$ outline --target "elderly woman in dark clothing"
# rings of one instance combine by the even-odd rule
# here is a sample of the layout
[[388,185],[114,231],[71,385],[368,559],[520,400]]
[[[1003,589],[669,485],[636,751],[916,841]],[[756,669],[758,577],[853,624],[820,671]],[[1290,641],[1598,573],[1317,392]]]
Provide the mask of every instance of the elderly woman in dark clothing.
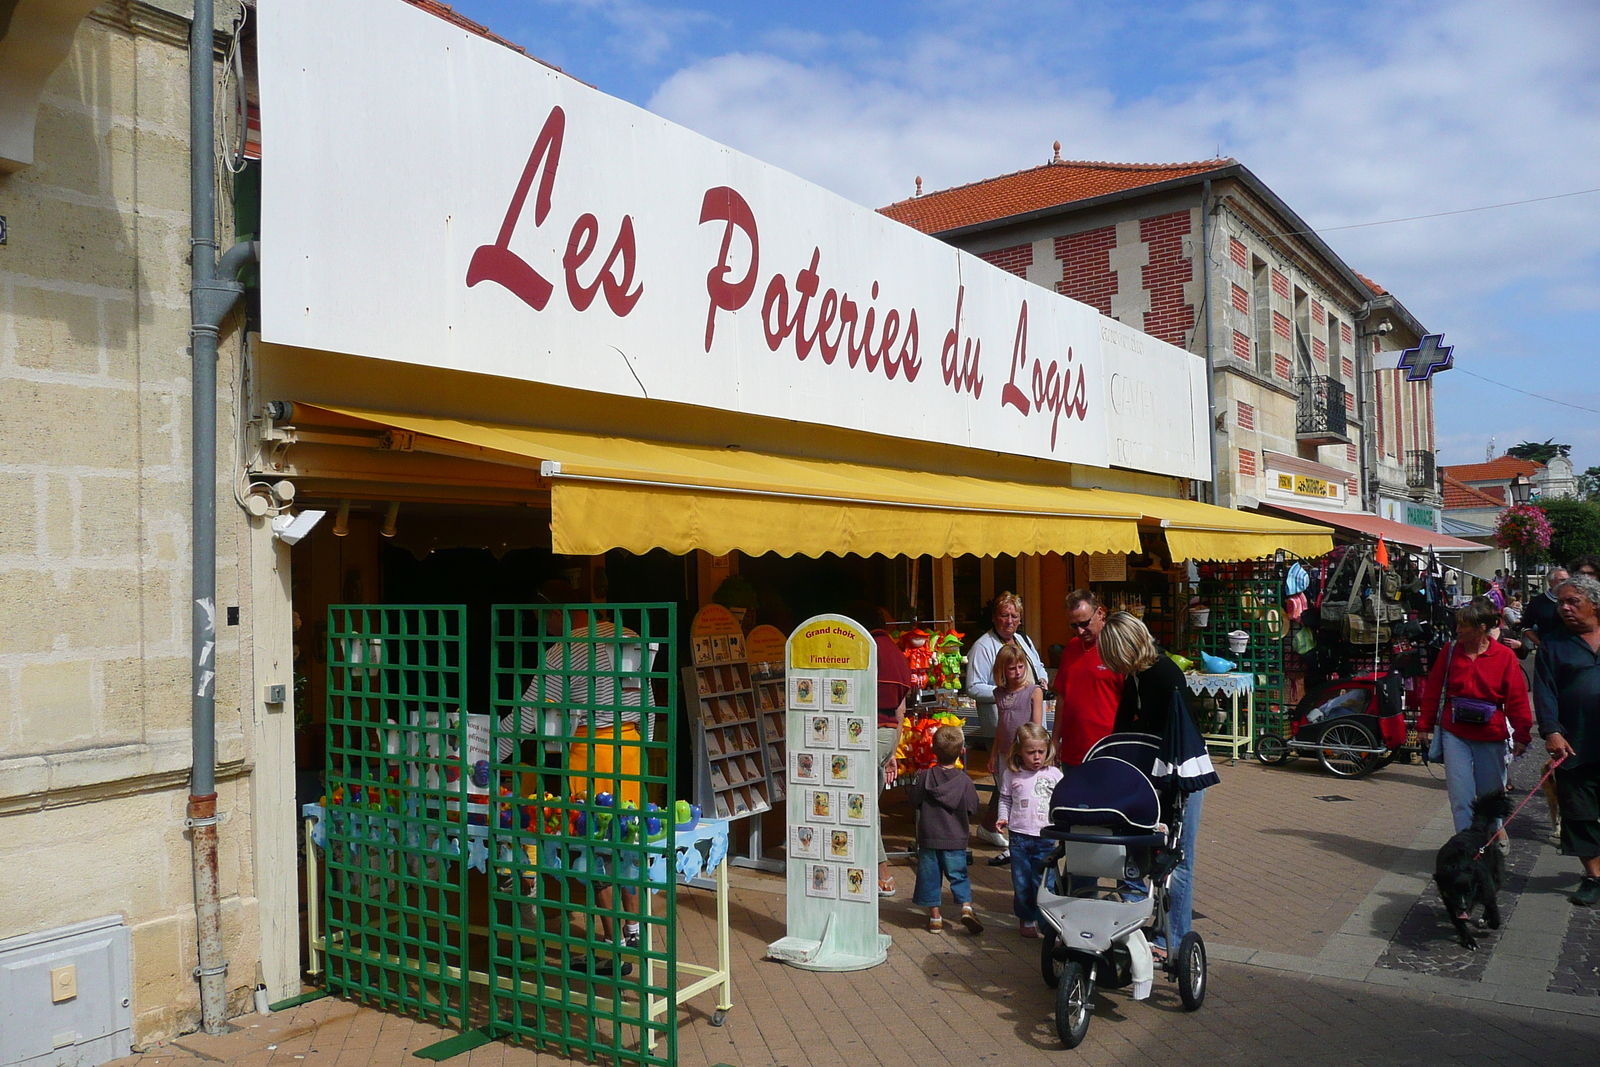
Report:
[[[1172,659],[1160,651],[1142,620],[1127,612],[1116,612],[1107,619],[1098,640],[1102,662],[1111,670],[1126,677],[1115,725],[1116,732],[1138,732],[1165,736],[1171,711],[1176,705],[1190,710],[1189,692],[1183,673]],[[1204,789],[1190,794],[1185,805],[1181,842],[1184,857],[1181,865],[1173,872],[1169,886],[1169,932],[1175,947],[1192,927],[1193,879],[1195,855]]]
[[1562,852],[1579,857],[1585,871],[1579,887],[1569,898],[1573,904],[1590,907],[1600,904],[1600,581],[1579,573],[1554,588],[1564,630],[1546,637],[1538,653],[1534,694],[1541,732],[1551,758],[1563,760],[1555,776],[1562,818]]

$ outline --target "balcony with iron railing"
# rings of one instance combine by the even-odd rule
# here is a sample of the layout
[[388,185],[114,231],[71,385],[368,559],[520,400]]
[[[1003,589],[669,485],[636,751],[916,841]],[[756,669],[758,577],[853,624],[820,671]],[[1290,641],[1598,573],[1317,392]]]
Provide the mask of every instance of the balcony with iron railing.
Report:
[[1406,479],[1408,488],[1429,491],[1436,489],[1437,470],[1435,453],[1431,451],[1407,451],[1406,456]]
[[1296,430],[1298,441],[1306,444],[1323,445],[1349,443],[1345,386],[1336,378],[1315,375],[1300,378],[1297,383],[1298,392]]

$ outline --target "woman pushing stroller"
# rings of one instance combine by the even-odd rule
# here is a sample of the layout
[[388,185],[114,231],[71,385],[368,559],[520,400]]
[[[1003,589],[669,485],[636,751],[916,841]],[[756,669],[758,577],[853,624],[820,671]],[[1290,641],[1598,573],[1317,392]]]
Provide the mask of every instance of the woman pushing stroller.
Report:
[[[1111,670],[1126,677],[1115,725],[1116,733],[1143,733],[1165,738],[1173,724],[1169,717],[1181,708],[1194,723],[1186,680],[1177,665],[1158,648],[1143,621],[1127,612],[1116,612],[1107,619],[1098,641],[1101,659]],[[1173,945],[1191,930],[1195,856],[1204,792],[1203,788],[1187,794],[1180,842],[1183,858],[1179,867],[1172,873],[1169,885],[1169,930]],[[1167,944],[1158,936],[1152,947],[1163,951]]]

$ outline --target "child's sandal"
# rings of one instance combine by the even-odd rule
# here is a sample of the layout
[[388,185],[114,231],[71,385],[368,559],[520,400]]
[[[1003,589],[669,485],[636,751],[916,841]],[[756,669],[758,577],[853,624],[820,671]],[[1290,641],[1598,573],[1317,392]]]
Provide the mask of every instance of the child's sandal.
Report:
[[982,923],[976,915],[971,905],[964,905],[960,921],[970,934],[976,935],[982,933],[984,928]]
[[941,917],[930,917],[928,920],[928,931],[934,933],[943,933],[943,922]]

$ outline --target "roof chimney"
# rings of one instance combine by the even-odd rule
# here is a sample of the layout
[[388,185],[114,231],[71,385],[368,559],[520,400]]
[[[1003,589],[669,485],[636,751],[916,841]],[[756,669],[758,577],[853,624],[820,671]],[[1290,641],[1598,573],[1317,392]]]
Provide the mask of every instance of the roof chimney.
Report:
[[922,189],[923,179],[919,174],[915,179],[915,196],[920,197],[922,194]]
[[1060,150],[1061,148],[1061,142],[1058,140],[1053,143],[1053,157],[1052,162],[1057,163],[1061,162]]

